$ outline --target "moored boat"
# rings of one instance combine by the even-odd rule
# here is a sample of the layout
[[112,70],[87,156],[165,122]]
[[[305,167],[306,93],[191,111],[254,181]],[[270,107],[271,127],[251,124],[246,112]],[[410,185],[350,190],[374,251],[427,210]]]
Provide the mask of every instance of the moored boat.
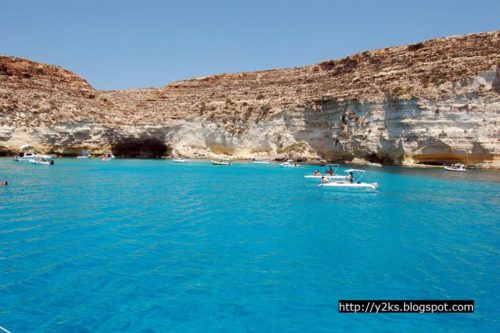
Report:
[[89,152],[85,150],[83,151],[81,151],[79,155],[76,157],[79,159],[88,159],[90,156]]
[[280,166],[286,168],[301,167],[301,165],[293,162],[293,160],[289,160],[285,162],[280,164]]
[[261,159],[253,159],[251,162],[251,163],[256,164],[270,164],[270,161]]
[[53,160],[38,156],[39,157],[32,158],[27,161],[34,164],[50,165],[54,165],[54,161]]
[[369,162],[365,165],[373,167],[382,167],[382,164],[381,163]]
[[220,159],[222,160],[211,160],[211,163],[214,165],[219,165],[223,166],[227,165],[231,165],[231,162],[228,160],[224,160]]
[[336,175],[322,174],[324,175],[318,174],[313,174],[311,175],[305,175],[304,178],[309,179],[319,180],[319,179],[338,180],[346,180],[348,176],[341,175],[335,174]]
[[303,177],[307,179],[320,180],[325,180],[323,179],[332,180],[346,180],[348,176],[344,175],[341,175],[337,174],[337,170],[339,169],[340,165],[338,164],[330,164],[326,165],[329,169],[323,174],[321,174],[319,170],[316,171],[312,174],[306,175]]
[[106,153],[102,156],[101,160],[107,162],[108,162],[115,158],[115,156],[111,153]]
[[465,172],[466,170],[465,165],[461,164],[455,164],[451,166],[446,166],[445,165],[444,170],[449,171],[461,172]]
[[187,163],[187,160],[180,158],[175,158],[177,159],[172,159],[172,162],[177,163]]
[[37,154],[32,152],[22,152],[20,153],[14,157],[14,161],[23,162],[27,162],[31,159],[33,159],[37,157]]

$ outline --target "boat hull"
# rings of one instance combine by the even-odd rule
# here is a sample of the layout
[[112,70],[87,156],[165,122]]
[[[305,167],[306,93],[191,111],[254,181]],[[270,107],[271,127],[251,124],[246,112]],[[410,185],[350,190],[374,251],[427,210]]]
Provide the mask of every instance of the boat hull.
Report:
[[215,161],[211,160],[211,162],[213,165],[226,166],[231,165],[231,163],[229,162],[219,161]]
[[301,167],[301,165],[287,164],[280,164],[280,167],[285,168],[297,168]]
[[444,167],[445,172],[446,171],[461,172],[465,172],[466,170],[467,169],[463,169],[448,167]]
[[346,180],[347,178],[347,176],[335,175],[332,176],[328,175],[318,175],[320,176],[314,175],[305,175],[304,178],[308,179],[317,180],[321,180],[323,177],[329,180]]
[[30,159],[29,162],[33,164],[51,165],[54,165],[54,161],[52,160],[40,160]]
[[319,187],[332,190],[340,191],[344,191],[349,192],[347,191],[358,192],[374,192],[378,190],[378,183],[361,183],[339,182],[332,182],[330,183],[323,183],[318,185]]

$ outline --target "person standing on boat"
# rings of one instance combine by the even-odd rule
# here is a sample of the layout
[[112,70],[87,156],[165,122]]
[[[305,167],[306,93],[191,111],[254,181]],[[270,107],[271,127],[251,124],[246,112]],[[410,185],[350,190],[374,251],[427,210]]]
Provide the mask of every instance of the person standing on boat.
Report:
[[330,164],[328,171],[325,173],[331,176],[333,176],[334,173],[333,172],[332,166]]
[[350,183],[353,183],[354,179],[353,178],[353,173],[351,172],[349,172],[349,175],[347,179],[348,179]]

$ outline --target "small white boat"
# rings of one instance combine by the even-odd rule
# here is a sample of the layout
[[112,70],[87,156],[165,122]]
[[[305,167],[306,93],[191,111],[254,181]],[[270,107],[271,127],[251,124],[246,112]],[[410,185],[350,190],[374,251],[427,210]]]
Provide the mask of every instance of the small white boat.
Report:
[[466,170],[465,165],[461,164],[456,164],[451,166],[446,166],[445,165],[444,170],[449,171],[461,172],[465,172]]
[[348,180],[338,181],[331,181],[319,184],[318,186],[324,188],[346,191],[365,191],[372,192],[377,191],[378,187],[378,183],[365,183],[360,180],[365,176],[366,172],[365,170],[353,169],[349,169],[345,171],[348,175]]
[[31,163],[36,164],[50,165],[54,165],[54,161],[50,159],[48,159],[41,157],[37,157],[27,160]]
[[14,161],[23,162],[28,162],[28,161],[37,157],[39,156],[35,153],[31,152],[21,152],[20,154],[14,157]]
[[83,151],[81,151],[79,156],[76,157],[79,159],[88,159],[90,156],[89,152],[85,150]]
[[293,162],[293,160],[289,160],[285,162],[280,164],[281,167],[285,167],[286,169],[286,167],[290,168],[295,167],[301,167],[301,165]]
[[15,162],[16,161],[20,161],[27,162],[31,160],[31,159],[42,158],[48,160],[50,160],[54,158],[54,156],[52,155],[48,155],[38,154],[31,152],[21,152],[20,154],[14,157]]
[[211,163],[214,165],[231,165],[231,162],[228,160],[211,160]]
[[315,171],[313,174],[305,175],[304,178],[309,179],[318,180],[322,180],[326,179],[331,181],[332,180],[346,180],[348,176],[344,175],[341,175],[337,174],[337,171],[340,166],[339,164],[328,164],[329,170],[322,174],[318,171]]
[[175,158],[177,159],[173,159],[171,160],[175,163],[186,163],[188,162],[184,159],[180,158]]
[[103,155],[101,159],[103,161],[108,162],[115,158],[115,156],[111,153],[107,153]]
[[382,167],[382,164],[379,163],[369,162],[365,165],[373,167]]
[[257,160],[252,160],[251,163],[256,164],[270,164],[270,161],[266,160],[265,160],[255,159]]
[[326,174],[320,175],[316,175],[312,174],[314,175],[305,175],[304,178],[309,179],[313,179],[315,180],[326,179],[331,181],[336,180],[346,180],[348,176],[338,175],[332,175]]
[[32,159],[43,158],[41,159],[50,160],[52,159],[56,156],[50,155],[38,154],[32,151],[33,147],[30,145],[23,145],[18,148],[22,151],[19,154],[13,158],[16,161],[28,162]]

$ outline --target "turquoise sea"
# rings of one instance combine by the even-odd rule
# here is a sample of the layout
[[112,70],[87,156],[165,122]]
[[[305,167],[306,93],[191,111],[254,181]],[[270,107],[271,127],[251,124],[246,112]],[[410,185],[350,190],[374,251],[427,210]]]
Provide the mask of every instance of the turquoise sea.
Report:
[[[500,332],[500,173],[481,171],[454,173],[434,169],[370,168],[367,179],[380,183],[379,193],[339,193],[318,187],[302,176],[318,168],[285,169],[274,165],[235,164],[226,168],[199,161],[184,165],[164,160],[117,160],[107,163],[95,160],[57,159],[54,166],[33,165],[2,158],[0,162],[0,181],[9,180],[9,187],[0,187],[0,326],[13,332],[375,332]],[[475,314],[342,314],[337,311],[338,299],[475,299]]]

